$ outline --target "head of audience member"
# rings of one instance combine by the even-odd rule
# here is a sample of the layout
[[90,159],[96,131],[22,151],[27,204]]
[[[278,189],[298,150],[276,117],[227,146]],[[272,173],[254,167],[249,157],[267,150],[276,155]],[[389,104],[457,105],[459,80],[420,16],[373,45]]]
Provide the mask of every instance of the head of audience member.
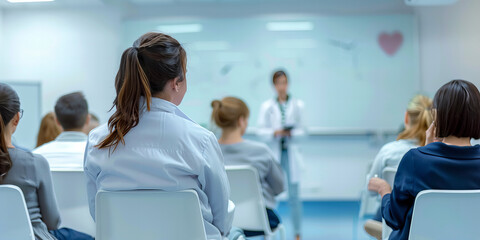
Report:
[[212,118],[215,122],[216,125],[222,129],[222,135],[226,133],[235,133],[240,136],[243,136],[245,132],[248,125],[249,110],[246,104],[241,99],[233,97],[226,97],[221,100],[216,100],[212,101],[211,105],[213,109],[212,114]]
[[88,104],[84,96],[81,92],[75,92],[73,93],[67,94],[60,97],[57,101],[54,108],[57,122],[62,127],[64,131],[73,131],[82,132],[88,126],[90,121],[90,117],[88,109]]
[[480,94],[477,88],[473,83],[463,80],[453,80],[442,86],[435,94],[433,102],[434,128],[434,134],[437,139],[444,139],[450,137],[467,140],[468,143],[471,138],[477,139],[480,138]]
[[19,123],[21,117],[20,110],[21,112],[19,98],[17,94],[8,84],[0,83],[0,148],[0,182],[12,167],[12,162],[9,155],[8,148],[13,148],[11,141],[12,136],[16,129]]
[[61,126],[56,122],[55,115],[53,112],[49,112],[42,118],[37,138],[37,143],[36,147],[38,147],[42,145],[51,141],[55,140],[58,135],[63,131]]
[[277,93],[279,100],[283,100],[284,102],[287,98],[288,92],[288,78],[286,72],[282,70],[280,70],[275,72],[274,73],[272,79],[273,84]]
[[88,135],[90,131],[99,126],[100,125],[99,118],[95,115],[91,113],[90,114],[90,121],[88,125],[84,130],[84,133]]
[[420,95],[416,95],[409,103],[405,115],[405,128],[398,136],[397,140],[402,139],[416,139],[419,146],[424,146],[426,138],[426,132],[433,120],[431,112],[432,106],[432,100],[426,96]]
[[150,112],[152,97],[161,98],[178,106],[182,101],[187,89],[187,85],[185,76],[187,60],[186,53],[180,43],[175,39],[165,34],[149,32],[143,35],[133,43],[133,46],[125,50],[122,55],[119,69],[116,77],[115,84],[117,96],[114,101],[115,112],[109,120],[108,123],[110,134],[96,147],[103,148],[107,148],[114,147],[114,151],[120,142],[124,145],[124,136],[134,127],[138,124],[140,116],[141,104]]

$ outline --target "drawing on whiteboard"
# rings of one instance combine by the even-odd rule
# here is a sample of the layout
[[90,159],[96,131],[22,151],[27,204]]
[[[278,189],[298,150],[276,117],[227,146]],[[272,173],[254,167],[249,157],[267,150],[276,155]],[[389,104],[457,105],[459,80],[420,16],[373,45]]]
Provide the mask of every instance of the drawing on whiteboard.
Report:
[[395,55],[401,46],[403,42],[403,34],[398,31],[394,31],[394,32],[390,34],[385,32],[381,32],[378,36],[378,41],[379,45],[384,52],[388,55],[391,56]]

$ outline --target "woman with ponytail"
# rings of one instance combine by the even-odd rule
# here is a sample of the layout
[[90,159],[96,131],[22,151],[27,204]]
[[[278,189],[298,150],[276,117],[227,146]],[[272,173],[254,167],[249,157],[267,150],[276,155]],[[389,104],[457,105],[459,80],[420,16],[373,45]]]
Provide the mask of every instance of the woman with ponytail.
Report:
[[[432,106],[432,99],[422,95],[416,95],[409,103],[405,114],[404,123],[405,130],[399,134],[396,141],[388,143],[381,148],[374,161],[367,177],[367,181],[376,176],[383,179],[382,172],[387,167],[398,167],[401,159],[410,149],[425,145],[426,131],[432,122],[431,108]],[[382,228],[381,223],[382,219],[380,209],[378,209],[377,213],[372,220],[367,221],[364,225],[366,232],[380,240],[382,236]]]
[[30,153],[14,147],[12,143],[12,136],[16,130],[22,115],[19,98],[14,90],[6,84],[0,83],[0,178],[1,184],[9,184],[18,186],[23,192],[25,199],[36,240],[94,240],[91,236],[66,228],[58,229],[60,222],[60,216],[52,185],[50,170],[47,160],[40,155]]
[[[433,100],[433,115],[434,121],[426,132],[426,146],[409,150],[401,160],[396,174],[393,188],[384,180],[380,178],[371,178],[369,184],[369,190],[379,193],[382,198],[382,216],[388,226],[393,229],[389,239],[394,240],[408,240],[415,199],[419,192],[430,189],[447,190],[471,190],[480,189],[480,145],[472,146],[470,142],[472,138],[476,139],[480,138],[480,93],[475,85],[470,82],[462,80],[453,80],[441,87],[437,92]],[[446,226],[437,226],[441,228]]]
[[[243,139],[244,134],[248,125],[249,110],[246,104],[240,99],[233,97],[226,97],[221,100],[214,100],[212,103],[212,118],[217,126],[222,129],[222,134],[219,140],[220,145],[225,161],[225,165],[250,165],[257,169],[259,175],[269,221],[272,231],[279,225],[280,219],[274,211],[276,207],[276,202],[275,197],[285,190],[285,177],[279,161],[275,157],[273,153],[266,144]],[[248,231],[244,228],[244,232],[247,237],[259,235],[263,235],[263,232],[253,231]]]
[[159,33],[147,33],[134,42],[133,46],[125,50],[121,58],[120,66],[115,81],[117,95],[114,101],[115,112],[106,124],[95,129],[90,133],[85,154],[84,170],[87,176],[87,188],[91,215],[95,218],[95,195],[100,190],[120,190],[153,189],[172,191],[191,189],[195,190],[199,197],[208,239],[221,239],[228,234],[231,228],[231,217],[228,212],[229,196],[229,186],[223,163],[223,159],[219,145],[214,135],[191,120],[177,107],[182,101],[187,89],[187,81],[185,77],[187,60],[185,51],[179,42],[170,36]]

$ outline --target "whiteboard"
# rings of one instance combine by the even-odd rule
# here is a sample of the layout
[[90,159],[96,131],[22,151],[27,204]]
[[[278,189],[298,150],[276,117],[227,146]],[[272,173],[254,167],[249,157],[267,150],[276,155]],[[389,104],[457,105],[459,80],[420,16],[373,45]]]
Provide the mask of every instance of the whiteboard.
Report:
[[[278,68],[286,69],[289,75],[291,96],[304,100],[306,106],[305,121],[311,131],[369,130],[396,130],[403,120],[403,115],[408,102],[419,90],[418,53],[418,43],[416,22],[413,15],[371,15],[367,16],[322,16],[298,18],[294,21],[307,21],[313,24],[313,29],[309,31],[269,31],[265,26],[270,22],[276,22],[280,20],[271,18],[245,19],[209,19],[182,21],[134,20],[123,22],[123,49],[127,48],[143,33],[157,30],[159,25],[186,24],[198,24],[202,26],[201,31],[190,33],[176,33],[170,34],[184,45],[188,56],[187,76],[188,90],[180,108],[194,120],[203,125],[209,125],[211,112],[210,101],[227,96],[236,96],[245,100],[251,111],[250,126],[256,126],[258,112],[262,102],[274,96],[271,78],[273,71]],[[400,33],[402,42],[392,53],[392,46],[380,45],[380,36],[392,37]]]
[[41,82],[25,82],[5,81],[1,81],[11,86],[17,93],[20,99],[21,109],[25,110],[22,118],[20,121],[16,131],[13,136],[13,141],[17,146],[29,149],[33,149],[36,145],[37,135],[41,120],[41,108],[42,104],[41,91]]

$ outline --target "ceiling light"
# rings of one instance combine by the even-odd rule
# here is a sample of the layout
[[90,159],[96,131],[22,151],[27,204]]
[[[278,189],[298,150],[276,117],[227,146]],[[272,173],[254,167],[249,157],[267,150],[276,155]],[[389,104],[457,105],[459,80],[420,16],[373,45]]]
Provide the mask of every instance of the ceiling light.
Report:
[[7,0],[8,2],[13,3],[24,3],[39,2],[52,2],[55,0]]
[[200,24],[183,24],[179,25],[161,25],[157,27],[157,29],[158,31],[170,34],[181,33],[193,33],[200,32],[203,30],[203,26]]
[[191,48],[194,50],[199,51],[225,51],[230,49],[231,48],[229,43],[224,41],[203,41],[201,42],[194,42],[191,44]]
[[266,26],[267,30],[272,31],[309,31],[313,30],[314,26],[315,25],[311,22],[268,22]]

